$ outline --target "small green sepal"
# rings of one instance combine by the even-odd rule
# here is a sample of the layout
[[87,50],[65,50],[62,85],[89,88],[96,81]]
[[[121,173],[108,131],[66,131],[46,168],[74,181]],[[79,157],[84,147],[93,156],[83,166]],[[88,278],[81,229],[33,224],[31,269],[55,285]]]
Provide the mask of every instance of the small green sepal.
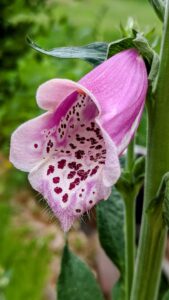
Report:
[[147,209],[147,213],[153,213],[159,211],[163,220],[165,226],[169,227],[169,172],[167,172],[162,178],[159,188],[155,197],[150,203]]

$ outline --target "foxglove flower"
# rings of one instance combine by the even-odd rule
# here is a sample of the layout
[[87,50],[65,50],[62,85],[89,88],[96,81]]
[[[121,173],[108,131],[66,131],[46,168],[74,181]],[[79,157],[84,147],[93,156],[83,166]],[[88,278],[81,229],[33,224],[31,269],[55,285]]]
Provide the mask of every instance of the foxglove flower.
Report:
[[120,175],[120,168],[118,156],[124,151],[138,126],[144,106],[147,88],[147,73],[144,61],[135,49],[131,49],[120,52],[101,64],[81,79],[78,83],[64,79],[53,79],[46,82],[38,88],[36,97],[39,107],[48,111],[42,115],[23,124],[12,134],[10,160],[17,168],[29,173],[29,180],[34,189],[43,195],[56,216],[60,221],[64,231],[68,231],[75,219],[90,209],[98,202],[109,197],[112,185],[117,181]]

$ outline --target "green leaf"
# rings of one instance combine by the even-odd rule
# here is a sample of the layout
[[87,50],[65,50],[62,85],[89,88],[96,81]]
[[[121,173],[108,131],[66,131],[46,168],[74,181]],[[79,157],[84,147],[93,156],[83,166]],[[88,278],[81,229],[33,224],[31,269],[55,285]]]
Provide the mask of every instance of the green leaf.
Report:
[[165,7],[165,2],[167,1],[163,0],[149,0],[150,4],[154,7],[154,9],[161,21],[165,20],[164,19]]
[[88,62],[94,66],[96,66],[103,62],[105,59],[106,61],[107,55],[108,43],[104,42],[95,42],[87,45],[76,47],[58,47],[53,49],[47,50],[44,49],[40,47],[29,38],[31,37],[27,37],[26,39],[28,44],[34,49],[39,52],[44,54],[58,58],[78,58]]
[[167,291],[162,299],[163,300],[169,300],[169,291]]
[[153,50],[153,54],[151,66],[148,78],[150,83],[154,81],[156,79],[159,68],[159,58],[158,54],[154,51]]
[[138,32],[133,29],[133,37],[126,37],[122,39],[116,41],[109,44],[107,57],[109,58],[114,55],[120,52],[121,51],[131,48],[136,48],[146,61],[147,63],[148,68],[149,80],[150,83],[154,81],[157,75],[157,74],[159,67],[159,57],[158,55],[152,48],[149,44],[147,40],[143,35],[143,34]]
[[61,268],[61,272],[58,281],[57,292],[58,296],[58,300],[103,300],[102,294],[94,276],[87,265],[83,262],[76,256],[70,251],[66,244],[63,253]]
[[145,176],[145,156],[142,156],[140,157],[135,160],[132,172],[134,184],[138,184],[138,183],[142,184]]
[[124,300],[125,298],[125,290],[124,281],[120,278],[118,282],[117,282],[113,288],[112,293],[112,299],[115,300]]
[[163,208],[163,217],[164,221],[168,228],[169,228],[169,172],[168,174],[165,178],[165,191],[164,195]]
[[125,38],[124,38],[116,41],[109,44],[108,49],[108,53],[107,57],[109,58],[114,55],[120,52],[121,51],[131,48],[133,48],[133,44],[132,42],[133,38],[129,37]]
[[101,245],[108,256],[112,261],[116,265],[123,275],[125,268],[125,257],[124,226],[124,205],[123,201],[118,192],[114,187],[111,195],[107,201],[101,201],[97,206],[97,223],[100,241]]
[[[159,300],[163,299],[164,295],[168,292],[169,292],[169,285],[168,280],[165,274],[162,272],[161,277],[159,292],[158,296],[158,300]],[[169,300],[169,296],[168,299]]]
[[152,49],[147,40],[141,33],[137,33],[135,39],[133,39],[133,45],[137,48],[140,53],[146,60],[149,66],[149,73],[148,71],[149,76],[148,78],[150,83],[155,80],[159,67],[159,57],[157,53]]

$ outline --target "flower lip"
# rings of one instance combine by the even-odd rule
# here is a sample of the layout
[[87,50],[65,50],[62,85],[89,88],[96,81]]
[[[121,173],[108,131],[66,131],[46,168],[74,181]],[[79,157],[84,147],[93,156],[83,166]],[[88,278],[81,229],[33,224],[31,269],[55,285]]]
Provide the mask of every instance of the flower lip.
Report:
[[[116,146],[99,123],[97,106],[89,96],[79,90],[79,93],[74,93],[69,96],[61,103],[53,114],[55,118],[62,113],[62,116],[54,134],[58,133],[60,136],[56,143],[55,152],[47,153],[47,158],[30,171],[29,180],[33,187],[44,195],[52,209],[59,219],[62,224],[63,229],[67,230],[77,216],[88,210],[99,201],[102,199],[107,199],[110,193],[112,184],[116,182],[120,174],[120,169]],[[50,135],[46,137],[45,145],[49,145],[54,144],[52,133],[54,129],[50,128]],[[72,113],[75,119],[71,127]],[[78,98],[80,100],[73,101],[72,97]],[[67,139],[66,145],[63,139]],[[65,125],[66,120],[69,123]]]
[[[93,101],[97,107],[100,115],[101,109],[99,103],[94,95],[86,87],[81,84],[68,79],[58,79],[57,78],[49,80],[43,84],[41,84],[37,91],[36,96],[38,106],[44,110],[55,111],[64,100],[74,92],[82,92],[88,95]],[[56,96],[57,94],[57,98],[56,100]],[[52,90],[52,92],[49,91]]]

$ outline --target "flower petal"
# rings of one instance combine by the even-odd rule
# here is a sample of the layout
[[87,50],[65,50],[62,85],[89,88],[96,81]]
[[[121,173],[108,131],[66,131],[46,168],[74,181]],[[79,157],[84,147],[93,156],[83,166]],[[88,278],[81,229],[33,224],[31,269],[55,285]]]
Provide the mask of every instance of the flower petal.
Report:
[[[143,110],[148,84],[147,73],[145,63],[136,50],[132,49],[123,51],[109,59],[90,72],[79,81],[79,83],[89,90],[93,95],[99,104],[101,113],[100,118],[100,123],[114,141],[120,152],[124,150],[128,143],[129,142],[124,143],[124,140],[128,141],[133,136],[133,128],[132,126],[136,118],[135,131],[137,127]],[[130,138],[126,138],[125,136],[130,137]],[[140,118],[137,118],[138,114]]]
[[86,88],[75,82],[67,79],[59,79],[55,78],[57,79],[52,79],[40,85],[37,91],[36,97],[39,108],[40,107],[45,110],[55,111],[56,109],[61,103],[64,100],[75,91],[83,90],[85,93],[89,93],[86,89]]
[[64,100],[61,104],[51,118],[56,120],[61,119],[54,132],[52,128],[48,129],[51,133],[46,142],[52,141],[55,145],[54,149],[48,156],[32,169],[29,175],[29,181],[34,188],[44,196],[54,213],[59,219],[64,230],[67,231],[74,221],[78,217],[88,210],[99,201],[103,199],[107,199],[110,194],[112,185],[116,182],[120,175],[120,169],[116,146],[104,130],[99,124],[97,117],[99,113],[97,107],[89,96],[83,93],[75,93]]
[[40,116],[25,123],[19,127],[17,129],[12,135],[11,139],[10,156],[10,160],[16,168],[25,171],[30,171],[43,157],[43,137],[47,132],[48,128],[51,128],[53,124],[50,113],[47,113]]

